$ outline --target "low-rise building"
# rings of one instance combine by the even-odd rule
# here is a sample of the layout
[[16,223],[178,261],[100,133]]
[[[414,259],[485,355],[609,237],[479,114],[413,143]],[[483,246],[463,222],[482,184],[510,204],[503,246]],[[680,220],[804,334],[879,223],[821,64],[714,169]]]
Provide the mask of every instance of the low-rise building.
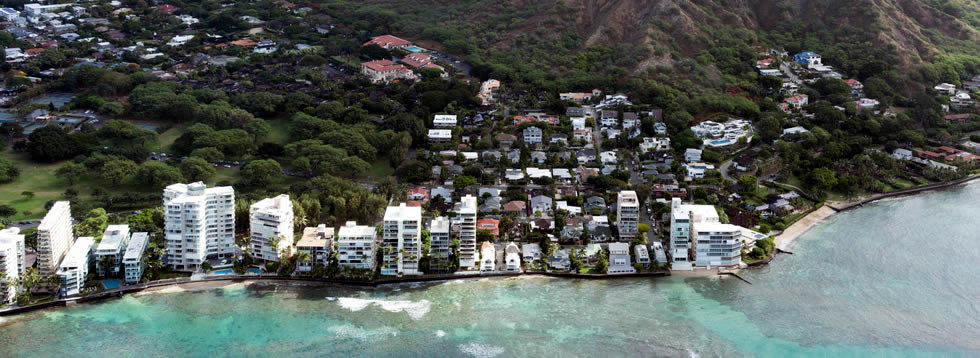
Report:
[[409,69],[403,65],[395,63],[389,60],[378,60],[366,62],[361,64],[362,69],[361,73],[369,77],[371,81],[375,83],[382,82],[390,82],[397,79],[415,79],[416,75]]
[[651,262],[649,252],[647,248],[644,244],[639,244],[634,246],[634,253],[636,256],[636,263],[643,265],[648,268]]
[[530,264],[534,261],[540,260],[542,256],[542,250],[539,244],[533,243],[523,244],[522,250],[522,258],[523,262]]
[[506,245],[505,251],[505,256],[506,270],[510,272],[515,272],[520,271],[521,267],[521,262],[522,258],[518,247],[516,243],[511,242]]
[[488,272],[495,271],[495,266],[496,252],[493,243],[488,241],[484,241],[481,246],[480,257],[480,272]]
[[77,295],[81,293],[84,287],[89,270],[91,252],[96,240],[92,237],[79,237],[65,256],[56,274],[60,281],[59,297],[68,297]]
[[433,123],[433,127],[455,127],[457,124],[457,115],[450,115],[438,114],[434,116]]
[[608,248],[609,250],[609,257],[607,269],[607,274],[615,274],[634,273],[635,269],[632,265],[629,250],[629,243],[615,242],[609,244]]
[[428,139],[430,143],[438,144],[439,143],[447,143],[452,141],[452,130],[446,129],[430,129],[428,132]]
[[329,258],[332,250],[334,237],[334,228],[328,228],[325,224],[320,224],[316,227],[308,227],[304,228],[302,236],[296,244],[296,249],[297,253],[304,253],[309,258],[296,262],[296,271],[301,272],[312,272],[314,267],[318,265],[325,267],[329,264]]
[[132,234],[123,255],[122,262],[124,270],[125,284],[138,284],[146,267],[143,258],[144,253],[148,247],[149,241],[149,234],[145,232],[138,232]]
[[529,127],[524,129],[523,134],[524,143],[527,145],[530,145],[542,143],[542,129],[535,127]]

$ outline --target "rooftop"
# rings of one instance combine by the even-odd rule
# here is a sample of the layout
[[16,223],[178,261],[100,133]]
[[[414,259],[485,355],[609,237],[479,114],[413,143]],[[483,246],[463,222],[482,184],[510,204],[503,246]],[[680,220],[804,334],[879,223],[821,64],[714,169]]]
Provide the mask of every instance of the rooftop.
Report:
[[99,244],[97,250],[100,251],[109,251],[118,252],[121,248],[122,242],[129,238],[129,229],[128,225],[109,225],[104,232],[102,239]]
[[145,232],[138,232],[132,234],[130,240],[123,257],[124,260],[135,259],[140,259],[143,254],[144,247],[146,247],[149,239],[149,234]]

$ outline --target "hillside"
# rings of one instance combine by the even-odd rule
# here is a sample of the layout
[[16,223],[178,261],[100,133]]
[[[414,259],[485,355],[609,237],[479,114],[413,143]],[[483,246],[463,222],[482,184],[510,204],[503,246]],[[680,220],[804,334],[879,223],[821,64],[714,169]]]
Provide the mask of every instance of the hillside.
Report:
[[[925,62],[936,62],[941,55],[974,55],[980,52],[980,3],[968,0],[699,0],[648,1],[638,0],[569,0],[549,2],[530,0],[491,1],[399,0],[368,0],[369,4],[388,10],[393,19],[387,29],[408,37],[441,41],[447,50],[459,54],[479,53],[491,57],[502,53],[520,58],[531,67],[516,71],[523,73],[549,67],[550,76],[577,68],[587,72],[602,68],[621,67],[633,72],[657,66],[675,67],[679,61],[720,47],[783,48],[789,51],[813,50],[821,52],[827,62],[851,74],[870,77],[866,67],[904,72],[921,67]],[[927,82],[938,80],[959,81],[940,69],[912,79]],[[358,10],[365,19],[373,17],[377,8],[366,7]],[[887,81],[896,84],[908,79],[901,76]],[[596,53],[582,57],[582,52],[597,48]],[[595,62],[583,66],[583,61]]]

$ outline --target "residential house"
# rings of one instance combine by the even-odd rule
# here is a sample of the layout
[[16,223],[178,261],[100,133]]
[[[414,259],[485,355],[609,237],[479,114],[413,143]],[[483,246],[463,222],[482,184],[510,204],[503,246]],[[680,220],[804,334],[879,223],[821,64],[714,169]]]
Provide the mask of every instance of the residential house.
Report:
[[500,220],[487,218],[477,220],[477,229],[487,231],[491,233],[495,238],[499,236],[499,226]]
[[570,253],[569,249],[559,249],[554,252],[548,259],[549,261],[549,265],[552,269],[559,270],[568,270],[571,264],[570,257]]
[[692,163],[688,163],[684,165],[686,169],[688,177],[693,178],[704,178],[707,172],[715,169],[713,165],[699,162],[694,162]]
[[701,161],[702,154],[702,150],[693,148],[689,148],[685,150],[685,161],[689,163],[693,162],[697,162]]
[[525,145],[532,145],[542,143],[542,130],[537,127],[528,127],[523,130],[523,137]]
[[541,213],[549,216],[553,214],[553,199],[549,197],[541,195],[531,197],[531,213]]
[[594,196],[586,198],[583,206],[585,213],[590,214],[602,214],[606,212],[607,206],[603,198],[599,196]]
[[609,263],[607,269],[607,274],[616,274],[635,273],[635,269],[632,265],[629,250],[629,243],[615,242],[609,244],[608,248],[609,250]]
[[431,189],[429,198],[434,199],[441,196],[441,199],[444,203],[453,204],[452,197],[453,190],[445,187],[439,186]]
[[505,257],[506,271],[511,272],[516,272],[520,271],[521,263],[522,259],[520,250],[515,242],[511,242],[506,245],[505,252]]
[[495,252],[495,248],[492,242],[486,241],[482,243],[480,254],[480,272],[490,272],[495,271],[495,260],[496,256]]
[[530,264],[534,261],[541,259],[542,251],[538,243],[527,243],[523,244],[522,253],[522,260],[526,263]]
[[508,147],[512,146],[517,139],[517,137],[513,135],[505,133],[499,133],[494,137],[501,147]]
[[648,249],[645,244],[639,244],[634,246],[634,253],[636,256],[636,263],[640,264],[648,268],[650,265],[651,261]]
[[520,169],[506,169],[505,174],[505,179],[509,181],[519,181],[524,179],[524,172]]
[[516,213],[519,215],[526,215],[526,202],[519,200],[515,200],[505,203],[503,206],[503,211],[506,213]]

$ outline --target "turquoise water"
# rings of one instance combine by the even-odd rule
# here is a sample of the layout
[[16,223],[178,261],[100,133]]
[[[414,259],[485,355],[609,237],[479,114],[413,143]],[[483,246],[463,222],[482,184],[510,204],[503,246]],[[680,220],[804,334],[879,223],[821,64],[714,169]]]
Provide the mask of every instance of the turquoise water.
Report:
[[101,282],[106,289],[114,289],[119,287],[122,281],[118,280],[102,280]]
[[[214,271],[215,276],[216,275],[223,275],[232,274],[234,270],[230,269],[223,269],[225,270],[220,270]],[[247,273],[258,274],[259,274],[263,272],[259,269],[255,268],[250,268],[246,270]]]
[[574,280],[528,277],[392,286],[373,289],[252,284],[189,292],[129,296],[104,303],[31,313],[8,320],[0,328],[0,357],[49,356],[378,356],[551,357],[555,356],[846,357],[980,357],[980,267],[975,263],[980,254],[980,184],[965,188],[882,202],[837,216],[800,238],[793,246],[794,255],[781,255],[768,267],[742,273],[753,285],[730,279],[673,277],[664,279]]

